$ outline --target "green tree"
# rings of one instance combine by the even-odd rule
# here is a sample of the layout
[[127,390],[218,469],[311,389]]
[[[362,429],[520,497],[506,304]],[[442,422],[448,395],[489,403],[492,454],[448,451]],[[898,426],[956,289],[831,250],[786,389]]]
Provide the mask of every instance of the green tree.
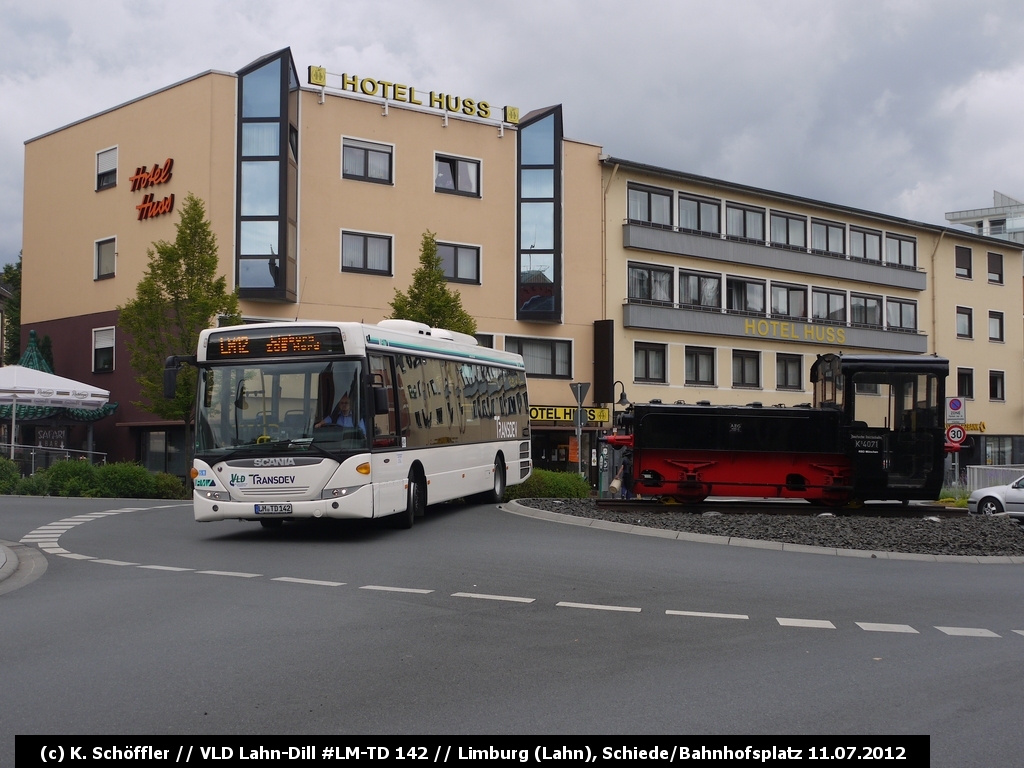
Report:
[[4,339],[3,363],[7,365],[16,365],[21,356],[20,341],[20,325],[22,266],[22,256],[20,252],[17,263],[4,265],[1,280],[12,293],[5,306],[6,323],[3,331]]
[[173,355],[195,355],[199,333],[213,324],[219,315],[231,322],[240,322],[237,293],[228,293],[224,275],[218,276],[218,250],[215,236],[205,216],[205,204],[189,192],[179,212],[180,220],[176,225],[177,235],[174,242],[158,241],[147,252],[149,263],[133,299],[120,308],[119,325],[130,333],[127,346],[143,399],[135,404],[165,419],[182,420],[186,423],[186,446],[190,445],[189,428],[196,391],[196,369],[187,366],[180,371],[175,399],[163,399],[163,370],[166,357]]
[[441,264],[434,233],[427,231],[422,236],[420,259],[420,266],[414,271],[412,283],[407,294],[396,289],[394,299],[390,304],[393,318],[421,322],[433,327],[469,334],[476,333],[476,320],[461,306],[461,297],[458,291],[450,291]]

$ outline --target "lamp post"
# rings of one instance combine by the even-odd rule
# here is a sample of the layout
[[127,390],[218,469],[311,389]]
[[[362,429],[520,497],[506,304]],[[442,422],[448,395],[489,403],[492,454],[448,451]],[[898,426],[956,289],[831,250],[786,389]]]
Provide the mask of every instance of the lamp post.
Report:
[[613,400],[612,405],[611,417],[612,431],[615,435],[617,428],[615,417],[616,412],[615,409],[616,404],[625,407],[629,406],[630,402],[626,396],[625,389],[623,382],[616,380],[613,384],[613,399],[616,384],[622,388],[620,396],[617,402]]

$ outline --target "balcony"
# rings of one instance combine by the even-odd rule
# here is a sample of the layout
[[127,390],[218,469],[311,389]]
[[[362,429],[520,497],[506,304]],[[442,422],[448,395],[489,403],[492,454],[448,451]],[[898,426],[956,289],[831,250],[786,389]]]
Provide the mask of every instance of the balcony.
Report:
[[683,256],[697,257],[727,263],[858,282],[919,291],[925,291],[927,279],[925,272],[900,266],[859,259],[839,254],[824,254],[808,250],[777,246],[770,247],[762,241],[726,237],[719,235],[628,221],[623,225],[623,247]]
[[623,304],[623,327],[666,331],[816,345],[832,348],[856,348],[897,353],[922,354],[927,352],[927,336],[919,332],[831,322],[812,322],[805,319],[784,318],[734,312],[722,309],[630,300]]

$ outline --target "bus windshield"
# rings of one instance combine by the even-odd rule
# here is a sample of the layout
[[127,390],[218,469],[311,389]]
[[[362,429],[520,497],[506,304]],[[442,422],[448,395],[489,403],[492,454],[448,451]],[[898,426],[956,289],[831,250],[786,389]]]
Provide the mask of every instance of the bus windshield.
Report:
[[258,455],[266,453],[327,453],[333,456],[368,450],[365,408],[360,384],[363,361],[358,359],[308,362],[277,362],[208,367],[200,370],[196,438],[196,456]]

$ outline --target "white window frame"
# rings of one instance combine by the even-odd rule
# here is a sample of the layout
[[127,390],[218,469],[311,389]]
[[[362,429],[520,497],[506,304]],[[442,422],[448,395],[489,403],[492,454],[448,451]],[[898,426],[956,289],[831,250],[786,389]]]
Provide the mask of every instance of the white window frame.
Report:
[[[479,158],[440,151],[435,151],[433,157],[432,182],[432,188],[435,193],[478,199],[483,199],[483,159]],[[446,189],[437,187],[437,165],[439,157],[447,160],[462,161],[475,164],[477,168],[477,189],[475,193],[462,191],[458,189]],[[457,184],[457,167],[455,183]]]
[[[93,328],[91,344],[92,352],[92,373],[109,373],[114,371],[116,366],[116,326],[106,326],[108,327]],[[99,349],[107,349],[111,349],[111,365],[109,370],[97,370],[96,361],[96,354]],[[109,333],[110,343],[99,347],[97,335],[101,333],[105,335]]]
[[[116,276],[117,268],[117,235],[98,239],[94,241],[93,252],[93,263],[94,271],[93,275],[94,281],[109,279]],[[100,264],[100,258],[99,249],[100,245],[113,241],[114,252],[113,265],[113,270],[109,273],[100,274],[99,270]]]
[[[119,155],[119,149],[118,144],[101,150],[96,152],[94,188],[95,191],[101,191],[112,188],[117,186],[117,182]],[[114,183],[106,185],[101,188],[99,182],[101,173],[100,168],[100,156],[111,151],[114,152]]]
[[[342,180],[349,181],[365,182],[387,186],[394,186],[396,182],[397,171],[396,152],[396,146],[391,143],[372,140],[354,136],[342,135],[341,140],[341,157],[340,176]],[[362,176],[350,175],[345,174],[345,141],[376,146],[389,149],[390,159],[390,179],[384,180],[372,178],[367,175]],[[355,148],[372,150],[372,147],[353,147]]]
[[[458,242],[446,239],[436,241],[437,246],[448,246],[458,248],[474,249],[476,252],[477,263],[476,267],[477,271],[477,279],[471,280],[445,275],[447,281],[450,282],[468,285],[481,285],[483,281],[482,275],[483,257],[483,247],[477,244]],[[456,270],[457,264],[458,253],[456,249]]]
[[[635,384],[647,384],[656,385],[669,383],[669,345],[662,342],[651,342],[640,340],[635,340],[633,344],[633,379]],[[660,352],[662,357],[662,378],[652,378],[640,376],[636,368],[636,354],[638,346],[647,352]]]
[[[395,271],[395,237],[392,233],[372,232],[347,228],[341,228],[339,236],[339,273],[362,274],[383,277],[394,277]],[[346,234],[355,236],[372,237],[387,239],[390,244],[388,272],[367,269],[367,268],[346,267],[344,263],[344,238]]]

